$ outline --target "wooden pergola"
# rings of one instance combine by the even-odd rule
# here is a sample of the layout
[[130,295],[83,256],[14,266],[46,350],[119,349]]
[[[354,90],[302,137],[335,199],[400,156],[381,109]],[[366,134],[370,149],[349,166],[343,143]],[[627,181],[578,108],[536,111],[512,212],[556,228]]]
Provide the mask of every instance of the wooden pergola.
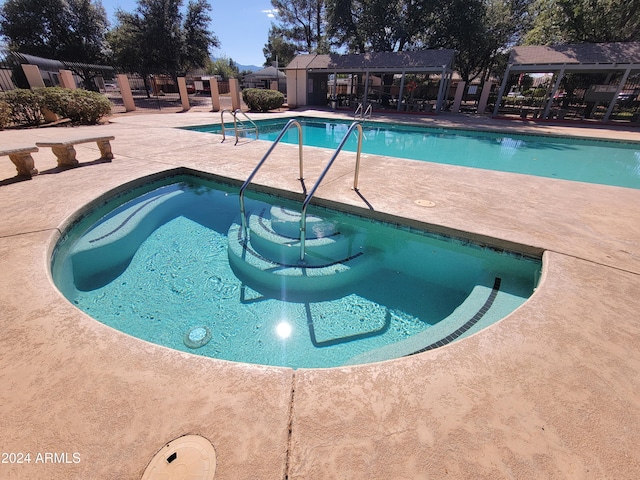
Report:
[[615,75],[621,74],[620,81],[607,92],[610,99],[603,121],[608,121],[614,108],[618,96],[625,86],[631,73],[640,71],[640,41],[630,43],[580,44],[572,44],[552,46],[517,46],[512,49],[508,63],[499,92],[493,115],[497,115],[503,97],[511,74],[554,73],[554,79],[552,89],[546,101],[541,118],[548,118],[553,102],[564,76],[571,73],[608,73],[608,80]]

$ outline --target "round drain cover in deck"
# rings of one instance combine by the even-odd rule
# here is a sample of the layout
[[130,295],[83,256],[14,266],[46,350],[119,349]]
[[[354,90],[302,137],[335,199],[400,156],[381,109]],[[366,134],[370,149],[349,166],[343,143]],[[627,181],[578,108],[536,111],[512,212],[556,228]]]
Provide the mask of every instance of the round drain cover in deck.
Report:
[[211,443],[203,437],[195,435],[187,435],[176,439],[165,445],[153,458],[147,467],[141,480],[169,479],[174,480],[213,480],[216,467],[216,455],[215,450]]

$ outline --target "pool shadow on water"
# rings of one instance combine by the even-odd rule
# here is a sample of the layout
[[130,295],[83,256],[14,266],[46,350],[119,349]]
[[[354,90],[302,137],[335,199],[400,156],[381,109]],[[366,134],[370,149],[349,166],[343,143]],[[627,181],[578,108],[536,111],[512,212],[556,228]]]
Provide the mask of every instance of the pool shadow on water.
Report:
[[319,341],[316,336],[315,327],[310,303],[305,303],[305,310],[307,318],[307,324],[309,331],[310,339],[314,347],[318,348],[334,346],[340,344],[369,338],[381,335],[385,333],[389,330],[391,323],[391,312],[387,307],[386,310],[384,322],[380,328],[354,334],[341,336]]
[[[376,322],[380,327],[364,331],[337,336],[319,341],[316,334],[316,329],[314,319],[314,314],[312,310],[312,302],[303,302],[306,316],[306,321],[309,332],[310,340],[314,347],[319,348],[333,346],[354,341],[366,339],[385,334],[390,329],[392,317],[390,308],[385,308],[384,322]],[[261,294],[243,283],[240,289],[240,299],[241,303],[246,304],[258,303],[263,301],[272,300],[272,297]],[[248,287],[250,289],[258,295],[249,298],[246,291]],[[336,319],[331,319],[332,322]]]

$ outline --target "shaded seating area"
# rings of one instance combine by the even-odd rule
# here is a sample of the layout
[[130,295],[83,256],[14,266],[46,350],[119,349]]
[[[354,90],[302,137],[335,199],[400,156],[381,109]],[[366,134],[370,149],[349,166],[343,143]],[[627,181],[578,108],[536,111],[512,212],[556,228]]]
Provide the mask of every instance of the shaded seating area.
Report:
[[355,110],[358,104],[372,105],[374,109],[438,113],[442,110],[446,102],[452,75],[455,52],[449,49],[439,49],[407,52],[381,52],[343,55],[333,54],[320,55],[306,54],[296,56],[286,68],[287,84],[287,101],[290,107],[307,106],[325,106]]
[[548,46],[517,46],[512,49],[493,113],[494,116],[515,115],[521,118],[541,119],[610,121],[635,123],[640,121],[640,42],[629,43],[575,44]]

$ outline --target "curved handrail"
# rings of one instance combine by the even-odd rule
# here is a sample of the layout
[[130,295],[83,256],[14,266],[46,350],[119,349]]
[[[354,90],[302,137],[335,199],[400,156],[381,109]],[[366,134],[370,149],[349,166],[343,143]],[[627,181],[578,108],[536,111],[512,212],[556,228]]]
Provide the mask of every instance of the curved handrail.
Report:
[[303,203],[302,208],[300,222],[300,261],[304,261],[305,253],[306,227],[306,212],[308,205],[320,184],[340,152],[346,143],[350,135],[354,129],[358,128],[358,142],[356,160],[356,165],[354,177],[354,190],[357,190],[361,151],[363,132],[360,121],[354,121],[350,126],[336,150],[316,182],[307,195]]
[[362,117],[363,108],[363,104],[362,103],[358,103],[358,105],[354,113],[354,121],[357,117],[358,115],[358,113],[360,113]]
[[[221,112],[221,122],[222,134],[223,138],[221,143],[223,143],[226,138],[224,120],[224,113],[226,112],[230,113],[233,117],[234,121],[234,131],[236,140],[234,145],[238,145],[237,144],[239,140],[237,123],[238,121],[237,116],[239,112],[252,124],[256,131],[256,140],[259,136],[259,132],[258,125],[247,115],[239,109],[237,109],[234,111],[227,109],[223,109]],[[241,125],[245,126],[240,119],[240,121]]]
[[[222,133],[223,138],[221,143],[223,143],[225,141],[226,137],[225,132],[224,117],[224,113],[227,112],[231,113],[234,117],[235,119],[235,117],[232,111],[227,109],[223,109],[220,114],[221,119],[221,123]],[[237,139],[237,134],[236,137]]]
[[243,239],[247,239],[247,230],[245,209],[244,202],[244,192],[245,190],[251,182],[253,178],[285,134],[292,126],[296,126],[298,129],[299,153],[299,168],[300,176],[299,180],[303,181],[303,155],[302,128],[299,122],[291,118],[283,128],[268,150],[241,187],[239,195]]
[[372,115],[372,104],[369,104],[364,114],[363,113],[363,118],[367,118],[367,115],[370,119]]
[[363,103],[359,103],[354,114],[354,120],[356,120],[358,116],[358,113],[360,113],[360,119],[371,118],[372,114],[372,104],[368,104],[368,105],[365,111],[364,107]]
[[[240,113],[241,114],[252,124],[255,129],[256,133],[256,139],[258,139],[259,135],[259,129],[257,124],[245,113],[241,110],[240,109],[236,109],[233,113],[234,119],[234,128],[236,128],[236,144],[237,146],[238,139],[236,123],[237,119],[237,115]],[[244,123],[243,125],[242,120],[239,120],[241,124],[244,129]]]

